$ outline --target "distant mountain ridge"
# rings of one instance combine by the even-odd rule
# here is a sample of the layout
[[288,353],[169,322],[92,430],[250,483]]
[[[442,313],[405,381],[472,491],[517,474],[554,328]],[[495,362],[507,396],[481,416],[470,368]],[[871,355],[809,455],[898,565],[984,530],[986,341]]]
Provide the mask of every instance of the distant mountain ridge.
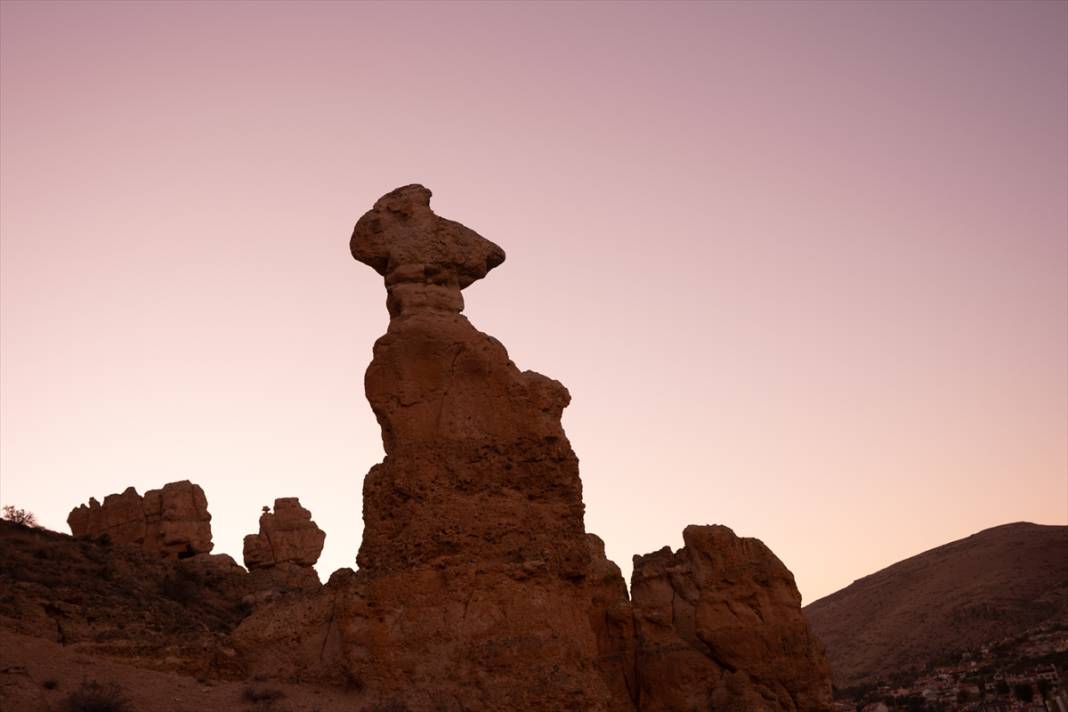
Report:
[[1068,623],[1068,527],[1018,522],[995,527],[913,556],[854,582],[849,586],[803,608],[817,637],[825,644],[836,687],[843,688],[887,678],[893,672],[921,666],[1022,632],[1037,625],[1055,622]]

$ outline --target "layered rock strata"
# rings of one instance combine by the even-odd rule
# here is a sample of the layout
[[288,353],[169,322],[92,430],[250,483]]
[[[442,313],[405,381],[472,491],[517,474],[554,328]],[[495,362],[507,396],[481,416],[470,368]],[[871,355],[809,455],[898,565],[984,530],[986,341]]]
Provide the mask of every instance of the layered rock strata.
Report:
[[433,214],[428,189],[412,184],[385,195],[357,222],[350,244],[352,255],[384,276],[390,321],[364,377],[366,394],[381,427],[386,457],[364,478],[364,529],[357,571],[341,570],[314,595],[281,600],[252,614],[235,633],[233,641],[254,674],[292,679],[343,682],[379,702],[400,704],[413,712],[475,710],[603,711],[745,709],[820,710],[829,702],[829,683],[820,651],[809,638],[790,573],[759,542],[688,528],[688,547],[677,554],[661,551],[637,568],[633,606],[617,566],[606,558],[602,541],[586,532],[578,463],[559,421],[571,397],[561,383],[531,371],[519,371],[499,341],[478,331],[462,315],[462,290],[503,262],[504,251],[464,226]]
[[132,486],[120,494],[107,495],[101,505],[95,498],[71,511],[67,520],[73,535],[97,538],[107,535],[114,544],[139,546],[147,552],[157,554],[164,558],[184,558],[211,551],[213,547],[210,520],[206,498],[201,487],[188,481],[168,483],[161,489],[149,490],[142,498]]

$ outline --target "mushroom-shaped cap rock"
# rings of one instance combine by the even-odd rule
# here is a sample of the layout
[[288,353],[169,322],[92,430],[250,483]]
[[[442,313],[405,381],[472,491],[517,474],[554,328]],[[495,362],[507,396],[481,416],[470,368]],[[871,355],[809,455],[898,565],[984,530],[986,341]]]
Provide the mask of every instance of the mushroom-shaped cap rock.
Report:
[[464,288],[479,279],[504,261],[505,253],[501,248],[460,223],[437,216],[430,208],[431,191],[418,183],[398,188],[381,197],[357,222],[350,243],[350,250],[355,259],[370,266],[386,278],[387,285],[397,282],[422,282]]

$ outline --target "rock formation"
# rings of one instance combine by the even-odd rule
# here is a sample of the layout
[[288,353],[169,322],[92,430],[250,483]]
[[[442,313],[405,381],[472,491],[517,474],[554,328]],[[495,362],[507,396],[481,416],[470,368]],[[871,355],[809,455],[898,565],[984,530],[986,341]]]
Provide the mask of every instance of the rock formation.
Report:
[[211,551],[213,547],[210,520],[206,498],[201,487],[188,481],[168,483],[162,489],[149,490],[142,498],[132,486],[120,494],[107,495],[102,506],[95,498],[71,511],[67,520],[73,535],[97,538],[107,535],[114,544],[134,545],[165,558],[183,558]]
[[813,637],[799,606],[801,601],[792,574],[762,542],[737,536],[724,526],[689,526],[683,531],[684,547],[673,554],[669,548],[635,558],[632,580],[633,609],[639,643],[638,672],[642,710],[675,710],[706,709],[710,699],[715,710],[817,710],[830,706],[830,672],[820,645]]
[[829,704],[830,685],[821,651],[808,634],[791,574],[763,545],[716,527],[686,529],[687,547],[674,555],[668,549],[637,560],[633,606],[617,566],[605,558],[603,542],[586,532],[578,463],[559,421],[571,396],[558,381],[516,367],[499,341],[476,330],[462,314],[462,290],[504,261],[504,251],[461,224],[435,216],[429,206],[430,190],[413,184],[384,195],[357,223],[350,244],[352,255],[384,276],[390,321],[365,375],[365,391],[382,430],[386,456],[363,480],[364,533],[356,571],[339,570],[322,589],[303,597],[279,600],[254,612],[232,636],[251,673],[291,679],[344,682],[374,699],[412,710],[581,710],[585,712],[719,709],[822,710]]
[[244,537],[243,556],[245,564],[250,574],[251,585],[258,593],[252,598],[255,604],[289,592],[318,590],[321,585],[318,574],[313,567],[322,551],[326,535],[311,519],[311,513],[300,505],[298,498],[280,498],[275,500],[273,513],[266,506],[260,518],[260,532]]
[[357,223],[350,245],[355,258],[375,268],[385,278],[390,325],[378,341],[365,380],[367,396],[382,428],[386,459],[369,472],[364,483],[364,535],[358,558],[357,582],[363,595],[341,633],[354,673],[386,698],[399,698],[414,708],[437,704],[452,709],[608,709],[609,697],[596,665],[597,642],[586,613],[588,596],[584,581],[591,559],[584,528],[578,464],[559,422],[570,396],[562,384],[536,373],[519,371],[499,342],[477,331],[462,315],[461,290],[504,261],[504,251],[462,225],[433,215],[428,189],[410,185],[387,194]]
[[326,534],[311,519],[311,512],[301,506],[298,498],[280,498],[275,500],[273,513],[266,509],[259,519],[260,530],[258,534],[247,535],[244,539],[243,556],[245,565],[250,571],[285,564],[291,564],[304,567],[311,567],[317,562],[324,545]]

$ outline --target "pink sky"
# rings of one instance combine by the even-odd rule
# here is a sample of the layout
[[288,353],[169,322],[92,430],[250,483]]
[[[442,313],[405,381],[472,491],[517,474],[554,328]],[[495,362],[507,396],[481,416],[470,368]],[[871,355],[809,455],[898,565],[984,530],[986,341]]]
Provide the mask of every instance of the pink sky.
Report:
[[297,495],[328,534],[320,572],[352,565],[361,536],[361,477],[382,455],[379,430],[362,392],[363,373],[387,321],[381,278],[349,257],[346,244],[354,221],[390,188],[419,181],[434,190],[433,208],[504,246],[509,260],[464,295],[473,324],[503,341],[518,365],[560,379],[574,396],[563,421],[581,461],[588,523],[629,577],[631,555],[679,544],[688,523],[721,523],[765,541],[794,572],[806,603],[911,554],[994,525],[1017,520],[1066,524],[1068,507],[1068,3],[469,3],[28,3],[3,1],[0,19],[0,500],[34,510],[45,525],[65,532],[67,511],[92,496],[191,478],[208,494],[217,551],[241,557],[241,540],[274,497]]

